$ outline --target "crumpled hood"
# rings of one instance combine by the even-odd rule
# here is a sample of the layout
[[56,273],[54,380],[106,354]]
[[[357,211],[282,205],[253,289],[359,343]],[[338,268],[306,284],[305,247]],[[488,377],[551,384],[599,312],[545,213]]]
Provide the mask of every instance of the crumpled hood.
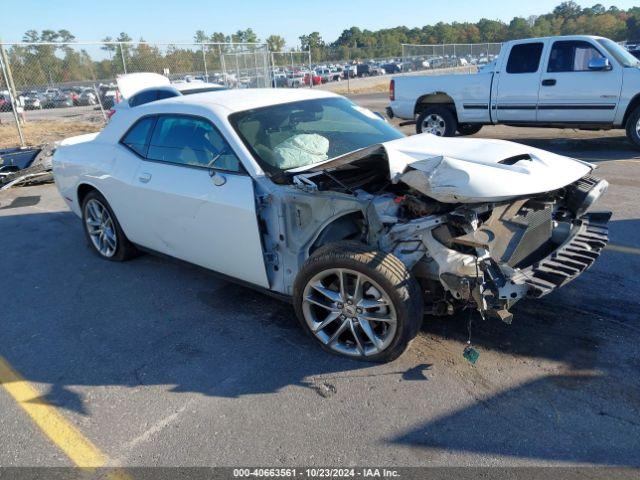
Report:
[[430,197],[445,203],[470,203],[505,200],[515,197],[531,195],[559,189],[577,180],[590,172],[596,167],[592,164],[513,142],[489,139],[445,138],[427,134],[421,134],[395,140],[366,148],[323,163],[314,165],[304,171],[319,171],[355,162],[359,159],[378,153],[385,154],[389,163],[390,177],[394,183],[401,182]]

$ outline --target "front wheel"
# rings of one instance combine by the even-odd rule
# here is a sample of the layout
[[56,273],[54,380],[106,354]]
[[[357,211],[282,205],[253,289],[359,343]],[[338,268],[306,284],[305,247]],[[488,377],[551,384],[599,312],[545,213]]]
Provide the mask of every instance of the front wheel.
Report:
[[627,121],[626,129],[626,133],[627,137],[631,142],[635,148],[640,148],[640,105],[632,112]]
[[458,126],[456,118],[451,110],[442,106],[435,106],[431,107],[428,107],[419,114],[416,124],[416,131],[418,134],[423,133],[430,133],[437,136],[442,136],[449,137],[454,136]]
[[321,248],[310,257],[297,275],[294,285],[294,305],[297,316],[304,330],[320,344],[322,348],[331,353],[368,361],[385,362],[393,360],[405,351],[409,343],[417,334],[422,323],[423,303],[421,290],[418,283],[400,260],[392,254],[372,250],[365,245],[353,242],[339,242]]

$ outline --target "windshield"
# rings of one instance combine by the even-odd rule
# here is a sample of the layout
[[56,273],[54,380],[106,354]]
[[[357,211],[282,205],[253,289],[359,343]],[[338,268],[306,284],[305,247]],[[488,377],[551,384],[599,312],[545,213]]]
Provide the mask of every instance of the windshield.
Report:
[[640,65],[640,62],[631,54],[624,48],[618,44],[608,39],[598,39],[597,41],[624,67],[636,67]]
[[325,98],[275,105],[233,114],[230,118],[231,123],[263,168],[270,173],[279,173],[285,170],[307,166],[341,156],[347,153],[376,144],[404,137],[404,135],[371,111],[358,106],[344,98]]

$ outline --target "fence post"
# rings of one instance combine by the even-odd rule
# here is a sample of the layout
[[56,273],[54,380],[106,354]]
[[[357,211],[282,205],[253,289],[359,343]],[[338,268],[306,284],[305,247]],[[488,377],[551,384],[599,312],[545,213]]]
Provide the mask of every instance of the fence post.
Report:
[[275,74],[276,69],[274,52],[269,52],[270,59],[271,61],[270,72],[271,72],[270,76],[272,79],[272,84],[273,88],[278,88],[277,86],[277,82]]
[[5,82],[7,86],[12,107],[12,110],[18,133],[21,147],[25,147],[25,141],[20,122],[17,110],[18,105],[16,95],[15,87],[11,73],[8,57],[2,43],[0,43],[0,65],[2,69]]
[[219,43],[218,46],[221,62],[221,68],[222,68],[225,87],[228,87],[228,81],[227,77],[226,64],[223,52],[222,47]]
[[203,42],[201,45],[201,46],[203,61],[204,68],[205,80],[207,82],[209,81],[208,74],[206,59],[205,46]]
[[123,70],[124,74],[127,74],[127,72],[125,58],[124,51],[122,42],[119,43],[120,49],[121,57],[123,65]]
[[310,88],[313,88],[313,83],[314,73],[312,69],[311,62],[312,62],[311,51],[311,47],[309,46],[308,58],[309,62],[309,66],[310,82]]

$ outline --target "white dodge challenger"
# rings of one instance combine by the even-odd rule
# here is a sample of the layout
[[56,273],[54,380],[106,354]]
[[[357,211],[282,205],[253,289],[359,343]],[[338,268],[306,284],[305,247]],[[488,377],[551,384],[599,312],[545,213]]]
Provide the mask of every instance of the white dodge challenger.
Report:
[[61,195],[82,221],[89,245],[101,258],[116,261],[128,260],[140,251],[157,252],[210,269],[236,281],[291,299],[301,325],[326,351],[372,361],[389,361],[399,356],[420,330],[424,315],[448,315],[465,308],[511,323],[513,304],[524,297],[540,297],[569,282],[588,268],[606,245],[609,213],[589,211],[608,185],[592,175],[594,165],[507,141],[437,137],[429,134],[406,137],[377,115],[336,94],[310,89],[231,90],[185,95],[159,82],[144,89],[130,89],[108,125],[99,133],[69,138],[57,149],[52,163],[55,180]]

